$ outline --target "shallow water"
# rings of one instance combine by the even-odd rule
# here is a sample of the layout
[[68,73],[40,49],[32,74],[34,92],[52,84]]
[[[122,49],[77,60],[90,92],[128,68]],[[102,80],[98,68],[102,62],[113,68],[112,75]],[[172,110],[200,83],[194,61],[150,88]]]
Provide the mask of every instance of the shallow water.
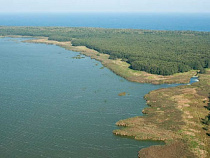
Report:
[[193,76],[190,80],[190,83],[188,84],[196,83],[194,82],[199,82],[199,78],[197,76]]
[[[0,158],[11,158],[15,157],[20,158],[28,157],[32,158],[43,157],[57,158],[72,157],[93,157],[98,158],[103,157],[119,157],[123,158],[136,157],[139,150],[146,147],[157,144],[163,144],[162,142],[142,141],[138,141],[113,135],[112,130],[119,128],[114,124],[119,120],[142,115],[141,110],[147,106],[143,96],[152,90],[176,85],[159,85],[143,84],[130,82],[118,76],[106,68],[100,69],[102,67],[101,63],[88,57],[80,59],[72,59],[80,53],[65,50],[65,49],[52,45],[25,43],[19,42],[24,39],[0,38],[0,105]],[[126,96],[117,96],[122,92],[126,92]]]

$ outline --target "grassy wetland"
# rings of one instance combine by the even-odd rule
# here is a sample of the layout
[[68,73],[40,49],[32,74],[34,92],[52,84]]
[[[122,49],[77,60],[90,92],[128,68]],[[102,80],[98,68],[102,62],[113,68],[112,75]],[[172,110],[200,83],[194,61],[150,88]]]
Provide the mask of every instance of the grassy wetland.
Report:
[[161,140],[167,143],[166,145],[161,147],[150,147],[139,152],[139,157],[151,157],[155,155],[157,157],[170,157],[174,154],[177,157],[210,157],[210,140],[209,136],[210,129],[208,124],[203,123],[203,121],[206,117],[210,111],[206,108],[209,104],[210,84],[210,70],[207,70],[206,74],[200,74],[199,79],[200,81],[191,85],[185,85],[171,88],[163,89],[159,89],[151,92],[145,96],[145,98],[149,107],[144,109],[142,112],[146,115],[144,116],[131,118],[124,120],[122,120],[116,123],[119,126],[126,127],[113,131],[114,134],[119,135],[129,136],[133,137],[138,140]]
[[184,85],[176,87],[156,90],[144,95],[149,107],[141,111],[146,115],[118,121],[115,125],[123,127],[112,132],[116,135],[127,136],[132,137],[137,140],[154,140],[163,141],[167,144],[163,146],[152,146],[139,151],[139,157],[166,157],[210,157],[209,118],[209,112],[208,108],[210,91],[210,34],[207,32],[181,31],[159,31],[139,30],[117,29],[81,28],[42,27],[0,27],[0,36],[11,36],[15,35],[36,37],[36,39],[25,41],[27,42],[53,44],[63,47],[68,50],[75,51],[95,59],[99,61],[115,73],[125,78],[130,81],[155,84],[188,83],[191,77],[198,74],[199,78],[199,82],[188,85]]
[[[188,71],[190,72],[178,73],[167,76],[160,75],[147,73],[148,72],[134,70],[130,68],[130,64],[124,61],[121,60],[123,59],[118,59],[114,60],[109,58],[110,56],[111,55],[100,53],[94,49],[90,49],[85,46],[72,46],[72,45],[70,41],[66,42],[60,42],[53,40],[49,40],[48,38],[44,37],[40,38],[38,39],[27,40],[23,42],[39,43],[52,44],[60,46],[65,48],[66,49],[78,52],[80,52],[85,55],[102,62],[102,64],[111,70],[115,73],[125,78],[130,81],[142,83],[162,84],[167,83],[165,84],[180,83],[187,83],[189,82],[191,77],[197,74],[197,71],[193,70]],[[9,37],[13,37],[15,36],[11,36]]]
[[0,29],[0,35],[3,36],[13,35],[32,36],[41,36],[48,37],[49,40],[53,40],[61,42],[71,41],[73,46],[85,46],[90,49],[93,49],[101,53],[109,55],[109,59],[120,59],[126,62],[132,70],[144,71],[153,74],[168,76],[173,74],[187,72],[191,70],[199,70],[204,73],[205,69],[210,67],[210,44],[209,46],[210,38],[210,32],[182,31],[157,31],[133,29],[114,29],[92,28],[83,28],[61,27],[4,27],[3,25]]

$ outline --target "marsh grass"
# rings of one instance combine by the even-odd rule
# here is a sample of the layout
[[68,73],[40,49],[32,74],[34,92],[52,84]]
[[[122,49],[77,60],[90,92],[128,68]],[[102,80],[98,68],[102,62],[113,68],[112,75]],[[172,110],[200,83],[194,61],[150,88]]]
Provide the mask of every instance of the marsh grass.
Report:
[[[189,83],[191,77],[197,74],[197,70],[192,70],[188,72],[182,73],[177,73],[173,75],[165,76],[147,73],[147,72],[130,69],[130,64],[129,64],[121,59],[117,59],[115,60],[109,59],[109,55],[100,53],[92,49],[90,49],[84,46],[72,46],[71,41],[64,42],[60,42],[52,40],[48,40],[48,38],[44,37],[38,37],[38,39],[28,40],[27,40],[23,42],[35,43],[39,43],[52,44],[60,46],[68,50],[79,52],[84,55],[88,56],[101,62],[104,66],[108,68],[116,74],[130,81],[142,83],[162,84],[167,83],[165,84],[178,83]],[[78,56],[76,56],[75,59],[82,59]],[[103,69],[103,67],[100,68]]]
[[[210,138],[208,135],[208,127],[202,123],[202,119],[203,119],[208,115],[208,111],[205,107],[208,103],[208,96],[210,92],[210,72],[208,69],[206,74],[199,74],[200,82],[191,85],[187,85],[164,89],[159,89],[151,92],[145,96],[145,98],[149,107],[144,109],[143,112],[147,115],[132,118],[120,121],[116,123],[119,126],[123,126],[126,128],[114,130],[113,133],[117,135],[121,135],[132,136],[138,140],[162,140],[166,142],[166,146],[163,146],[164,150],[161,151],[166,153],[169,147],[177,141],[181,143],[185,148],[185,152],[179,157],[187,157],[191,155],[190,157],[210,157]],[[154,151],[158,152],[156,148],[151,147],[143,150],[143,151],[148,150],[149,152],[152,148],[151,154]],[[180,151],[180,147],[176,144],[176,150]],[[142,157],[141,153],[139,157]]]

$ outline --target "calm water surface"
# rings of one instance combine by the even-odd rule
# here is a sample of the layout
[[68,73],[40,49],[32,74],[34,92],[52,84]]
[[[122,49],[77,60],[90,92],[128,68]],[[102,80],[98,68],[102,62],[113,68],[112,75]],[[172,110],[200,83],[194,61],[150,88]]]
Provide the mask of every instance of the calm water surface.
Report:
[[17,14],[11,13],[12,14],[6,13],[0,13],[0,25],[19,26],[58,26],[81,27],[91,27],[114,28],[122,28],[141,29],[164,30],[183,30],[206,31],[210,31],[210,14],[208,13],[199,14],[193,13],[189,14],[185,13],[142,13],[15,13]]
[[[137,157],[137,152],[141,149],[156,144],[163,144],[160,142],[142,141],[138,141],[113,135],[112,130],[119,128],[114,125],[119,120],[131,117],[142,115],[141,110],[146,107],[146,103],[142,96],[152,90],[175,85],[160,85],[142,84],[130,82],[116,75],[106,68],[102,69],[101,63],[87,57],[80,59],[73,59],[78,53],[66,50],[57,46],[41,44],[32,44],[19,42],[24,39],[0,38],[0,105],[0,157],[3,158],[29,158],[46,157],[54,158],[77,157],[92,157],[96,158],[105,157],[109,158],[112,157],[122,158]],[[121,92],[126,92],[126,96],[117,96]]]

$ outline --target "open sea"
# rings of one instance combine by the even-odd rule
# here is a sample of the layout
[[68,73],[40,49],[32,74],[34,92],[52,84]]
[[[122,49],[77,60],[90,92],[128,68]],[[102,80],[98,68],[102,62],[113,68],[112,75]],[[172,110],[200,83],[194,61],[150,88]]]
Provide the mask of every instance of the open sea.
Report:
[[[145,141],[137,141],[133,139],[113,135],[112,130],[119,128],[114,124],[119,120],[142,115],[141,111],[147,106],[143,96],[152,90],[169,87],[178,85],[161,85],[143,84],[130,82],[115,74],[97,61],[85,56],[81,59],[74,59],[79,53],[66,50],[60,47],[52,45],[25,43],[21,42],[25,38],[0,38],[0,158],[74,158],[133,158],[137,156],[139,150],[146,147],[163,144],[163,142]],[[121,28],[132,28],[162,30],[185,30],[210,31],[210,16],[206,14],[180,15],[168,15],[160,14],[158,15],[148,14],[43,14],[0,14],[0,25],[19,26],[55,26]],[[126,92],[126,96],[117,96],[122,92]],[[195,78],[191,78],[191,82],[195,82]]]
[[139,13],[41,13],[16,13],[18,14],[10,13],[12,14],[6,13],[0,13],[0,25],[17,26],[57,26],[80,27],[90,27],[113,28],[124,28],[135,29],[170,30],[182,30],[205,31],[210,31],[210,14],[184,14],[178,13],[180,14],[170,13]]

